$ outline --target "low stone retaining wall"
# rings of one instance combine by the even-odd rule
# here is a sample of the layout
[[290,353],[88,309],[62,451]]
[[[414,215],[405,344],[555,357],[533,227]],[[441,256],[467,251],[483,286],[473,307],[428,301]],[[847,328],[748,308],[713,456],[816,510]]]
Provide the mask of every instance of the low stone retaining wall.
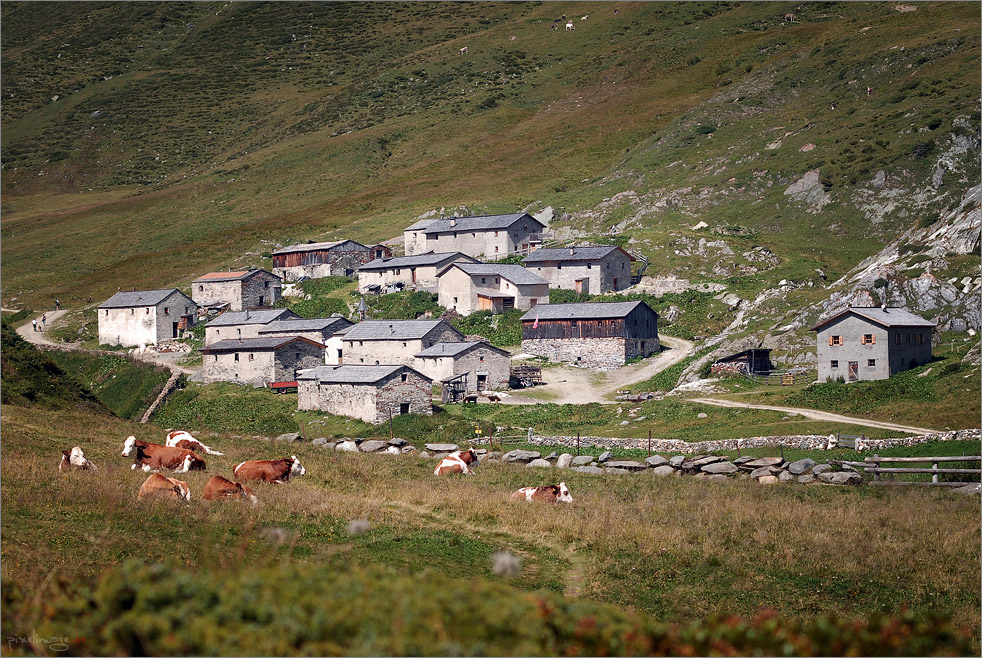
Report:
[[[704,454],[713,452],[766,447],[781,447],[806,450],[826,450],[836,447],[834,435],[798,435],[788,436],[755,437],[714,441],[694,442],[666,439],[651,439],[650,446],[654,453]],[[869,451],[896,446],[910,446],[918,444],[939,441],[970,440],[979,441],[982,436],[979,429],[969,429],[893,439],[875,439],[857,440],[857,450]],[[606,449],[614,448],[646,450],[649,445],[648,439],[630,439],[586,436],[579,439],[579,446],[593,446]],[[578,444],[576,436],[543,436],[533,435],[529,443],[533,445],[574,447]]]

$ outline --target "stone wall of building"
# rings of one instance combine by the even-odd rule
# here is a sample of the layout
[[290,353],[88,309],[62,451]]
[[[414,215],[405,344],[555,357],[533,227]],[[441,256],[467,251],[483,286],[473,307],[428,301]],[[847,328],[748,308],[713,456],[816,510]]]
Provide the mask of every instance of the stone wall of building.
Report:
[[477,390],[477,372],[488,372],[486,388],[490,390],[498,390],[508,388],[510,373],[510,358],[506,355],[501,354],[485,347],[477,347],[454,361],[453,374],[467,373],[467,391]]
[[575,280],[585,278],[589,279],[589,288],[586,292],[593,294],[621,290],[631,286],[630,258],[620,251],[614,251],[601,261],[589,263],[580,261],[559,263],[554,261],[540,264],[531,264],[526,268],[550,282],[551,287],[576,290]]
[[174,324],[180,322],[182,316],[188,315],[192,316],[192,324],[196,310],[196,305],[192,303],[181,293],[174,292],[155,306],[101,309],[97,309],[99,340],[100,344],[128,346],[133,347],[158,343],[175,337]]
[[227,382],[255,385],[264,385],[275,380],[275,359],[272,351],[246,353],[228,352],[203,355],[202,370],[202,379],[204,383]]
[[296,380],[298,370],[325,365],[324,350],[318,345],[312,345],[302,341],[298,341],[294,343],[276,350],[274,358],[274,381],[292,381]]
[[239,325],[229,325],[212,327],[206,326],[205,331],[205,347],[221,340],[234,340],[260,337],[259,330],[266,326],[263,324],[241,324]]
[[[568,339],[523,339],[521,351],[543,357],[554,362],[569,363],[597,370],[613,370],[622,366],[627,359],[637,355],[636,344],[634,340],[627,341],[623,338],[572,338]],[[629,354],[627,343],[631,344],[633,353]],[[653,353],[646,344],[645,352]],[[656,345],[653,351],[658,351]]]
[[279,277],[262,272],[256,272],[241,283],[241,294],[240,298],[241,308],[231,308],[230,310],[239,310],[255,308],[271,307],[281,297],[281,281]]
[[[375,424],[387,422],[390,416],[400,415],[403,404],[409,404],[409,413],[432,415],[432,384],[415,373],[402,371],[377,384],[323,384],[313,380],[298,381],[298,410],[318,410],[337,415],[344,415]],[[404,374],[407,381],[401,381]]]
[[[377,415],[373,422],[378,423],[386,422],[390,418],[401,414],[401,405],[409,403],[409,413],[428,415],[432,415],[432,383],[413,372],[397,373],[389,378],[379,390],[376,407]],[[401,380],[405,375],[405,381]]]
[[[902,327],[886,328],[853,315],[847,315],[824,327],[817,333],[817,365],[819,381],[834,380],[841,376],[846,382],[850,381],[849,362],[857,363],[857,381],[888,379],[891,375],[910,369],[912,362],[920,366],[931,360],[931,329],[927,327]],[[831,336],[838,336],[842,344],[830,346],[829,341]],[[875,342],[863,344],[862,339],[864,335],[873,335]],[[921,335],[920,342],[906,340],[908,334],[915,336]],[[896,343],[896,334],[901,334],[902,342]]]
[[242,301],[242,281],[238,280],[230,281],[200,281],[192,283],[192,299],[201,306],[220,302],[228,302],[230,310],[235,311],[243,310]]

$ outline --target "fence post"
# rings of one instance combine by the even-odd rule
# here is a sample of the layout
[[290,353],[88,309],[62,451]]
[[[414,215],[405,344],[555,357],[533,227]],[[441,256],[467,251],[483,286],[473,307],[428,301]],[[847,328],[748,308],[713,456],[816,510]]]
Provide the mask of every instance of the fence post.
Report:
[[576,453],[578,457],[580,454],[580,434],[578,431],[577,433]]
[[[874,462],[874,466],[873,475],[874,481],[880,481],[880,476],[878,468],[879,468],[879,462]],[[878,459],[879,455],[877,454],[873,454],[874,459]]]
[[652,433],[650,429],[648,432],[648,442],[647,447],[648,457],[652,456],[651,455],[651,445]]
[[[936,472],[932,474],[932,483],[938,483],[939,479],[937,473]],[[936,462],[932,462],[932,470],[937,472],[938,468],[938,462],[934,461]]]

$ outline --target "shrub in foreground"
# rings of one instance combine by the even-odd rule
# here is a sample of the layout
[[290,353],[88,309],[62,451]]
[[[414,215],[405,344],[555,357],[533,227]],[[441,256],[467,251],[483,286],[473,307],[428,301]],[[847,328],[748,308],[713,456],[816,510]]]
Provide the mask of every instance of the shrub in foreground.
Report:
[[[786,622],[769,613],[748,621],[735,618],[713,618],[678,626],[611,606],[547,593],[518,592],[505,585],[476,578],[453,579],[434,571],[406,576],[380,566],[343,572],[298,564],[244,570],[237,573],[183,570],[177,562],[148,565],[132,560],[106,572],[95,586],[62,586],[47,598],[36,627],[38,636],[66,638],[67,654],[78,655],[695,655],[968,655],[973,647],[968,632],[955,632],[945,618],[908,613],[861,622],[822,617],[807,623]],[[35,616],[22,607],[30,599],[4,583],[4,636],[18,635],[14,620]]]

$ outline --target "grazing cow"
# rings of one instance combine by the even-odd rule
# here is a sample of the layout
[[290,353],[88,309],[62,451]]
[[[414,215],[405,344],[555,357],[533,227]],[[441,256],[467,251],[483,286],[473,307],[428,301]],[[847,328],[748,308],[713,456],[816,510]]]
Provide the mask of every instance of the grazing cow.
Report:
[[459,53],[459,55],[463,55],[468,53],[468,47],[465,46],[465,47],[460,48]]
[[566,31],[571,31],[575,29],[575,24],[571,21],[570,21],[566,23],[565,28],[566,26]]
[[205,445],[196,439],[186,431],[173,431],[168,434],[165,443],[166,446],[181,448],[195,452],[202,452],[209,454],[220,456],[224,454]]
[[512,500],[524,500],[528,502],[546,502],[555,503],[559,502],[572,503],[573,499],[568,489],[563,481],[557,485],[549,485],[537,487],[525,487],[518,490],[510,496]]
[[186,482],[181,481],[161,475],[157,473],[153,473],[145,480],[140,489],[137,496],[138,500],[142,500],[147,497],[152,496],[172,497],[179,500],[191,501],[191,494],[190,489]]
[[558,23],[553,23],[552,25],[551,23],[550,30],[553,31],[558,30]]
[[139,468],[145,472],[156,471],[162,469],[166,469],[181,473],[193,470],[205,470],[206,464],[202,458],[192,451],[180,448],[145,442],[130,436],[124,443],[122,456],[127,457],[132,455],[134,459],[131,469]]
[[293,476],[299,477],[305,475],[306,471],[295,455],[290,458],[284,458],[272,460],[259,460],[245,461],[234,467],[233,472],[236,478],[240,480],[249,480],[263,482],[285,483]]
[[475,468],[478,464],[478,456],[472,448],[465,451],[455,451],[443,459],[434,470],[434,474],[438,476],[459,473],[470,475],[474,474],[470,465],[473,464]]
[[206,484],[203,495],[204,501],[232,499],[248,501],[254,504],[258,504],[258,499],[250,489],[240,483],[233,482],[223,477],[216,475]]
[[787,22],[794,23],[792,22],[797,22],[797,17],[792,13],[788,13],[784,15],[784,21]]
[[83,451],[80,447],[76,446],[69,450],[62,450],[63,456],[58,468],[60,472],[65,472],[73,470],[97,470],[95,466],[89,460],[85,458]]

